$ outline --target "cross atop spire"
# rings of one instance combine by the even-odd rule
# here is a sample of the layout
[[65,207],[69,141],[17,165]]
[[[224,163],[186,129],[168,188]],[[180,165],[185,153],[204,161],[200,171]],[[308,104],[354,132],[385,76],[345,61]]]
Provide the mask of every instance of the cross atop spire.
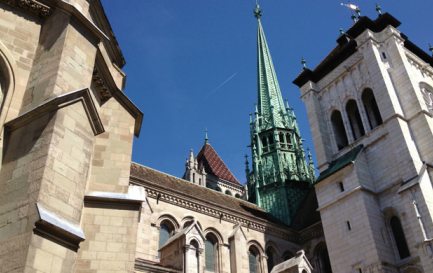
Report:
[[209,139],[208,136],[208,131],[206,127],[205,132],[205,144],[207,144]]
[[254,16],[258,19],[260,19],[262,15],[262,10],[261,10],[259,5],[257,1],[256,4],[256,6],[254,10]]

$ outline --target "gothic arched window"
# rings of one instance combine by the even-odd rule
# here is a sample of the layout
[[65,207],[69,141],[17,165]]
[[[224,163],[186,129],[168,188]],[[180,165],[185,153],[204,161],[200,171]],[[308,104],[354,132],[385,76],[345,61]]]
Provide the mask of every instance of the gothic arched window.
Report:
[[314,256],[317,272],[324,273],[332,273],[332,271],[329,257],[327,249],[325,243],[320,243],[316,248],[315,247]]
[[257,249],[256,247],[252,246],[249,249],[248,253],[249,269],[249,273],[260,273],[260,253]]
[[352,99],[347,102],[346,106],[346,110],[349,120],[352,131],[353,138],[356,140],[357,139],[364,135],[365,133],[360,114],[355,100]]
[[175,228],[174,227],[167,219],[160,224],[159,244],[159,249],[163,246],[174,233]]
[[336,140],[337,146],[340,151],[343,148],[348,145],[348,141],[341,114],[338,110],[334,110],[332,113],[331,117],[331,121]]
[[390,220],[390,225],[393,236],[399,255],[400,259],[403,259],[409,257],[410,255],[409,249],[406,240],[402,226],[400,221],[397,216],[393,216]]
[[189,263],[188,268],[188,272],[194,273],[198,273],[200,264],[199,263],[199,245],[197,241],[193,240],[190,242],[190,246],[188,251],[187,254],[190,257],[185,257],[187,258]]
[[206,235],[205,248],[205,270],[208,271],[213,272],[217,272],[218,260],[218,241],[216,237],[211,233],[210,233]]
[[268,273],[271,272],[272,269],[275,265],[277,261],[276,262],[277,255],[276,257],[275,251],[272,247],[268,247],[266,251],[266,254],[268,258],[267,261],[268,269]]
[[226,194],[230,196],[232,196],[232,195],[231,191],[227,190],[226,189],[225,194]]
[[362,99],[364,106],[368,119],[371,130],[372,129],[376,127],[381,124],[382,124],[382,120],[379,109],[376,102],[373,92],[371,89],[365,89],[362,95]]

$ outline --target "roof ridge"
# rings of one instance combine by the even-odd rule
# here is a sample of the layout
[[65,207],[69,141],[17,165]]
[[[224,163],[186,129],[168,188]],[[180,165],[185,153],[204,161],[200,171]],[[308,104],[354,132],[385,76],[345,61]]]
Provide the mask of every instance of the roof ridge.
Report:
[[194,187],[198,187],[203,188],[211,192],[215,193],[228,197],[233,198],[238,201],[246,204],[251,205],[258,209],[259,209],[264,212],[266,212],[265,210],[254,203],[232,196],[227,195],[221,192],[217,191],[201,186],[194,184],[189,181],[175,176],[161,171],[155,169],[141,164],[140,163],[132,162],[131,165],[134,164],[140,167],[154,171],[158,173],[166,175],[175,179],[179,181],[180,182],[185,182],[189,185],[193,186]]

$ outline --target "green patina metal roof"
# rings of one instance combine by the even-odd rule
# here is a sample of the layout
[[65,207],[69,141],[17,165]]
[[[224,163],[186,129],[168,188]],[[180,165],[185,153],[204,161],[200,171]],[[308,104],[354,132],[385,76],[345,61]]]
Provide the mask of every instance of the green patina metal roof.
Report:
[[260,115],[267,124],[279,127],[285,127],[285,120],[287,116],[287,112],[283,101],[276,73],[263,29],[260,18],[258,17],[257,51],[258,57],[258,110]]
[[359,145],[354,148],[348,152],[331,162],[331,163],[327,169],[321,173],[316,182],[317,183],[318,183],[328,177],[340,170],[346,166],[355,162],[355,160],[363,148],[363,145]]

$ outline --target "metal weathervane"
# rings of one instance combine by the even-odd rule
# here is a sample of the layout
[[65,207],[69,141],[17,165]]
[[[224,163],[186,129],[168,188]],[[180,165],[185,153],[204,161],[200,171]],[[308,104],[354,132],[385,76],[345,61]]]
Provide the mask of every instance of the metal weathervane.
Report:
[[357,22],[359,19],[361,15],[361,11],[359,7],[359,6],[356,5],[352,3],[341,3],[341,5],[347,8],[352,11],[351,19],[355,22]]

